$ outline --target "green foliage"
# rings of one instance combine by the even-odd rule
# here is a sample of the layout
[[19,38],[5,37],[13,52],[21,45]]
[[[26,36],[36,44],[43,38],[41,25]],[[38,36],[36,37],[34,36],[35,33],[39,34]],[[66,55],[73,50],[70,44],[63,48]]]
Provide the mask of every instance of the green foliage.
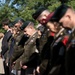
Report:
[[[75,0],[14,0],[11,5],[9,5],[10,1],[11,0],[6,0],[6,3],[2,5],[0,5],[0,12],[1,10],[0,15],[0,24],[1,22],[4,18],[8,18],[12,21],[16,19],[14,18],[20,17],[24,19],[26,22],[26,20],[30,20],[34,22],[36,26],[38,23],[32,18],[32,14],[36,11],[34,10],[37,10],[38,7],[43,6],[44,6],[50,10],[51,12],[55,10],[61,3],[60,1],[65,1],[65,4],[69,5],[75,9]],[[0,28],[1,28],[0,31],[4,32],[1,27]],[[16,7],[13,6],[16,4]],[[17,7],[19,8],[16,8]]]
[[75,0],[72,0],[66,4],[69,4],[67,5],[71,6],[74,10],[75,8]]

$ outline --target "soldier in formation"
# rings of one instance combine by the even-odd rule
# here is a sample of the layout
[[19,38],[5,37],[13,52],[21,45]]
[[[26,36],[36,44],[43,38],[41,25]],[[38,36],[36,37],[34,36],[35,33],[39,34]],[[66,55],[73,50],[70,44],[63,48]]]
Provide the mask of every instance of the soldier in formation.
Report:
[[71,7],[64,4],[63,4],[59,6],[55,11],[51,12],[49,10],[42,6],[37,9],[32,15],[33,18],[39,22],[39,24],[36,28],[35,25],[32,21],[24,21],[23,19],[19,18],[16,19],[12,22],[8,19],[2,21],[3,28],[7,31],[4,36],[2,42],[2,48],[1,55],[4,60],[5,75],[75,75],[75,62],[74,58],[75,54],[74,52],[75,44],[75,26],[74,16],[75,18],[75,12]]

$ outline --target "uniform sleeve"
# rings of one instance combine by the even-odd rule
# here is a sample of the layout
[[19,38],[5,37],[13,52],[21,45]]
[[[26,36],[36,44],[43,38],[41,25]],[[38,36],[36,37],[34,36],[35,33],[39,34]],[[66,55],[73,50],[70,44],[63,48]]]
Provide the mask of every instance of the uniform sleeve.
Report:
[[23,53],[24,52],[24,48],[21,46],[15,46],[14,51],[11,57],[11,62],[13,62],[19,58]]
[[32,67],[38,65],[39,57],[39,53],[36,53],[36,52],[32,54],[27,62],[22,64],[22,65],[26,65]]

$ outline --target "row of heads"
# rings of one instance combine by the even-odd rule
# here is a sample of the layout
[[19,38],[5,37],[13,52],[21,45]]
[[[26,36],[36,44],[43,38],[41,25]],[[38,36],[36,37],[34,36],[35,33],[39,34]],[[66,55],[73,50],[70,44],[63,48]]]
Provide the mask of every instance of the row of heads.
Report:
[[[70,8],[70,7],[64,4],[61,5],[53,12],[49,14],[49,18],[46,20],[45,25],[48,21],[52,21],[59,22],[59,21],[65,14],[68,8]],[[18,22],[23,22],[23,26],[22,24],[21,29],[22,30],[28,25],[33,22],[29,21],[25,21],[21,18],[17,18],[16,20],[15,18],[15,22],[14,20],[11,24],[11,22],[8,24],[6,24],[10,27],[14,27],[12,26],[14,25]],[[43,11],[48,10],[46,8],[42,6],[43,7],[39,7],[35,12],[35,13],[32,14],[32,17],[36,20]],[[41,23],[41,22],[40,21],[40,23]]]
[[[5,19],[4,19],[2,23],[4,24],[2,24],[3,26],[6,25],[10,28],[15,27],[17,28],[15,25],[18,23],[21,25],[17,27],[21,30],[23,30],[29,25],[33,25],[33,27],[35,27],[33,22],[31,21],[25,21],[21,18],[17,18],[12,22],[7,18]],[[40,25],[42,24],[38,24],[38,26],[36,28],[42,32],[43,32],[44,28],[45,27]]]
[[12,22],[7,18],[2,21],[2,26],[5,26],[6,25],[10,28],[15,26],[16,27],[15,25],[18,23],[20,23],[21,24],[20,29],[23,30],[24,30],[24,28],[28,25],[32,24],[34,22],[29,21],[25,21],[21,18],[17,18]]
[[[60,5],[58,8],[57,7],[55,11],[51,12],[50,13],[48,16],[48,18],[46,22],[47,24],[48,21],[59,22],[60,19],[64,16],[68,9],[68,8],[72,8],[70,6],[64,4]],[[36,21],[39,16],[40,15],[44,12],[42,11],[48,10],[44,7],[39,7],[36,11],[32,16]]]

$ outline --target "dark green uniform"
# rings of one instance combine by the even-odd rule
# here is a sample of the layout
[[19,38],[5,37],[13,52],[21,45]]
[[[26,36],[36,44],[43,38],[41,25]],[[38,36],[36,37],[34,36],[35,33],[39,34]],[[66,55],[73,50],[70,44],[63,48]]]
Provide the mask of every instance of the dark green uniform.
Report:
[[39,43],[40,44],[39,47],[40,52],[41,52],[44,46],[47,41],[49,34],[49,32],[47,28],[45,28],[40,38]]
[[15,41],[14,50],[10,60],[11,64],[13,62],[18,58],[19,58],[19,57],[23,52],[23,47],[20,45],[18,45],[20,41],[23,36],[24,35],[22,31],[19,32],[19,33],[14,36]]
[[50,45],[53,40],[53,37],[49,37],[50,33],[50,30],[49,32],[46,28],[40,39],[40,47],[39,45],[40,49],[40,74],[42,75],[46,73],[47,65],[48,65],[48,61],[50,57]]
[[[15,61],[16,63],[14,67],[16,68],[14,69],[21,69],[20,64],[20,60],[22,63],[23,64],[27,63],[30,59],[30,56],[34,53],[36,52],[37,54],[38,51],[36,47],[36,40],[38,37],[38,32],[35,33],[35,34],[28,39],[24,46],[23,53],[19,58]],[[32,63],[31,65],[33,65]]]

